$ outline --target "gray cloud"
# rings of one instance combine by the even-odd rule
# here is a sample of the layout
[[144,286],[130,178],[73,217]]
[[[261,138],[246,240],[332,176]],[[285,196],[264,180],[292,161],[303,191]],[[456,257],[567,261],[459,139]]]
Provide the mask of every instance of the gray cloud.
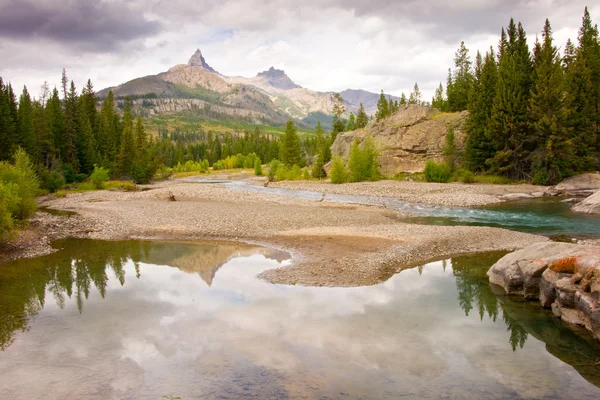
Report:
[[73,46],[78,50],[86,50],[90,52],[103,52],[117,49],[124,43],[156,34],[160,31],[160,23],[156,21],[148,21],[127,3],[81,0],[64,1],[60,0],[49,0],[36,2],[19,0],[0,0],[0,37],[24,40],[39,40],[54,41]]

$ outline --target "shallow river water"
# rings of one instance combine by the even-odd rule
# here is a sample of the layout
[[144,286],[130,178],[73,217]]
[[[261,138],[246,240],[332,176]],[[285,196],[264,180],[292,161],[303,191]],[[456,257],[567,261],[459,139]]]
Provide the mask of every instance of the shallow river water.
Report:
[[536,398],[569,399],[600,398],[600,346],[584,333],[576,334],[535,304],[515,301],[492,292],[484,273],[502,254],[488,254],[442,261],[403,271],[378,286],[354,288],[315,288],[267,284],[255,277],[262,270],[289,265],[289,255],[276,250],[229,243],[117,242],[70,240],[58,242],[61,252],[31,260],[20,260],[0,266],[0,399],[160,399],[167,395],[186,399],[300,399],[393,399],[404,398],[499,399]]

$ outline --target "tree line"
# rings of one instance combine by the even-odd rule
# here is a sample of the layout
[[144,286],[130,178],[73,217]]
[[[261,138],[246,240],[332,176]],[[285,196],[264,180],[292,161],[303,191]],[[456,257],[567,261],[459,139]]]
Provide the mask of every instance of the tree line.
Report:
[[500,174],[513,179],[525,179],[540,184],[553,184],[570,175],[599,168],[600,161],[600,40],[597,25],[593,24],[586,6],[579,31],[577,46],[569,39],[561,55],[554,41],[550,22],[546,20],[541,37],[536,39],[532,49],[528,46],[525,27],[511,19],[506,28],[502,28],[500,41],[496,50],[492,47],[484,54],[478,51],[473,65],[463,41],[456,53],[454,70],[449,70],[445,93],[441,82],[432,101],[432,106],[446,112],[469,111],[466,127],[467,134],[462,164],[474,172]]

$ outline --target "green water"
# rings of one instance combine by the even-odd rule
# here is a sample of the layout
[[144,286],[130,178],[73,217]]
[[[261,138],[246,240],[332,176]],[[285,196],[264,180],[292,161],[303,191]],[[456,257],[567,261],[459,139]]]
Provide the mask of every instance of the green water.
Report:
[[0,264],[0,399],[160,399],[167,394],[187,399],[290,398],[351,399],[444,398],[471,399],[564,398],[600,398],[600,346],[583,332],[574,332],[535,304],[515,301],[492,292],[484,274],[501,253],[451,259],[404,271],[377,286],[354,288],[317,288],[268,284],[255,278],[262,270],[289,265],[289,255],[280,251],[227,243],[207,244],[135,241],[117,242],[70,240],[57,243],[62,250],[49,256]]

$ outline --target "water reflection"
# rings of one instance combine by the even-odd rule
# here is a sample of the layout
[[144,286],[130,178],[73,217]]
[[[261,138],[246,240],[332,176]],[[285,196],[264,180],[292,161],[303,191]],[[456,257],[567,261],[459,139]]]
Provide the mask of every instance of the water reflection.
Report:
[[4,351],[0,353],[0,398],[157,398],[170,393],[183,398],[261,398],[429,398],[579,398],[600,396],[600,390],[583,379],[598,384],[598,370],[584,365],[600,357],[599,346],[576,335],[538,307],[492,294],[484,272],[501,254],[459,258],[400,273],[381,285],[359,288],[314,288],[271,285],[254,278],[263,269],[285,265],[285,254],[241,246],[228,249],[176,243],[63,241],[64,251],[47,257],[3,265],[0,269],[0,309]]

